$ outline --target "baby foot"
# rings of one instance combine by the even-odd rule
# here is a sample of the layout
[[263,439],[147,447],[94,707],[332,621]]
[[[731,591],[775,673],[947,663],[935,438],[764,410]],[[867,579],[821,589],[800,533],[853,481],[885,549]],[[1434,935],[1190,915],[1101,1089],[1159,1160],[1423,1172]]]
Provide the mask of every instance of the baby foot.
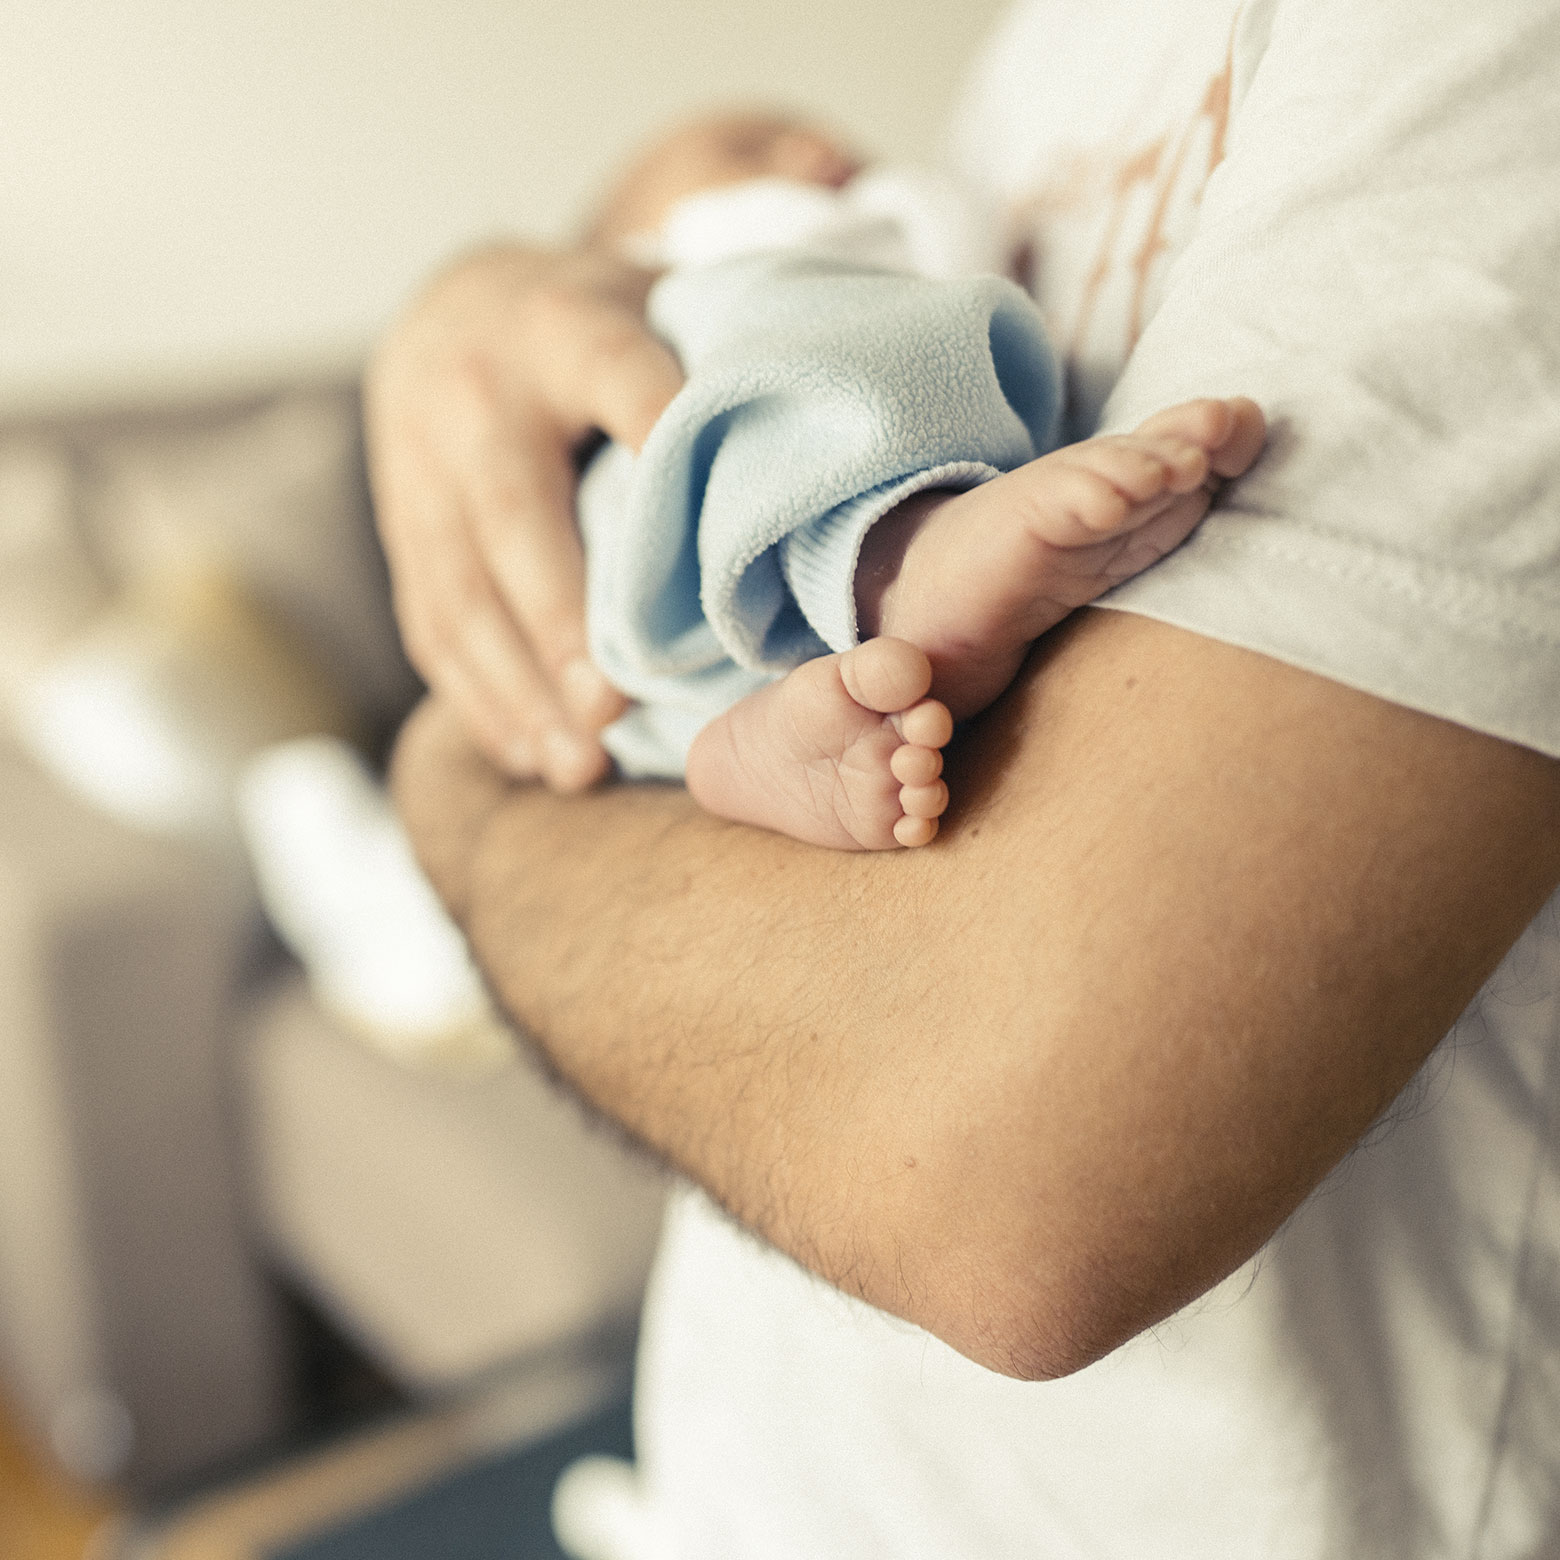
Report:
[[808,843],[846,850],[878,850],[927,844],[935,835],[949,796],[941,779],[942,749],[952,735],[952,718],[943,703],[927,697],[933,667],[919,648],[896,638],[877,638],[852,650],[806,662],[784,678],[749,695],[703,729],[693,744],[686,766],[687,788],[702,808],[730,820],[773,829]]
[[1266,435],[1262,413],[1251,400],[1236,399],[1190,401],[1153,416],[1130,435],[1096,438],[1063,448],[964,494],[919,494],[874,526],[863,550],[856,587],[860,632],[896,635],[924,648],[933,666],[933,690],[960,720],[981,710],[1008,685],[1032,642],[1070,612],[1141,571],[1179,545],[1206,513],[1218,480],[1238,476],[1254,462]]

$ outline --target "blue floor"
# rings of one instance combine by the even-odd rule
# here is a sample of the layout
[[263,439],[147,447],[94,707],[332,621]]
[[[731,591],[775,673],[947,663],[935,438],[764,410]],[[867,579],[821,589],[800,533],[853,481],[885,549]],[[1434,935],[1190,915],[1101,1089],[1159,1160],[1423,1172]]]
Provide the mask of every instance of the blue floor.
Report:
[[579,1456],[594,1452],[632,1457],[631,1409],[626,1399],[589,1420],[549,1440],[467,1467],[383,1508],[268,1553],[266,1560],[566,1560],[552,1537],[549,1514],[553,1486],[561,1470]]

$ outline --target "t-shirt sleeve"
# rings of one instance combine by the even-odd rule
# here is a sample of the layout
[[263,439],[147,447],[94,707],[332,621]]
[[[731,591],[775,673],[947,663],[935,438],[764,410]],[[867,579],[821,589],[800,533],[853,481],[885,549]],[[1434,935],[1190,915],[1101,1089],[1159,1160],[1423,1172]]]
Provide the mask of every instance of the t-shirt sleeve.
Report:
[[1105,410],[1105,426],[1120,431],[1161,407],[1198,394],[1248,394],[1261,404],[1272,426],[1267,452],[1184,547],[1102,603],[1146,614],[1286,661],[1391,700],[1560,757],[1560,9],[1547,0],[1413,0],[1279,0],[1264,51],[1232,122],[1227,154],[1206,188],[1198,224]]

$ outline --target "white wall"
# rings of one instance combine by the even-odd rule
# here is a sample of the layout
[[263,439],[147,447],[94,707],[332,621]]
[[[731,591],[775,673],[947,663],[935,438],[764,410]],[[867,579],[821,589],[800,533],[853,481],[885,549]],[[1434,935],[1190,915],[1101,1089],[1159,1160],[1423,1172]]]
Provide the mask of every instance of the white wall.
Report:
[[452,249],[500,230],[560,235],[628,144],[695,105],[756,99],[794,104],[829,117],[881,155],[932,155],[961,66],[1001,0],[269,0],[0,0],[0,408],[121,397],[353,360],[417,279]]

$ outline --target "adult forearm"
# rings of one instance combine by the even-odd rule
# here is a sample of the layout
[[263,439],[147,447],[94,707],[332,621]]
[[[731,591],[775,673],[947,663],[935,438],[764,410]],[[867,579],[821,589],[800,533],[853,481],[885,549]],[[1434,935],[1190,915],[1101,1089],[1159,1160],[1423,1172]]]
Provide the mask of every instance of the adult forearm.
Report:
[[999,1157],[970,1159],[964,1127],[988,1112],[958,1103],[972,1063],[961,1042],[991,1038],[964,1010],[982,959],[948,921],[939,881],[953,866],[912,852],[872,855],[827,852],[709,818],[676,786],[616,787],[579,799],[506,784],[474,758],[451,718],[427,705],[406,729],[396,760],[396,795],[439,889],[461,918],[501,1001],[578,1093],[713,1193],[740,1220],[840,1287],[921,1323],[997,1369],[1016,1368],[1006,1341],[981,1337],[989,1310],[977,1293],[989,1275],[1006,1242],[998,1208],[979,1189]]
[[618,786],[578,799],[505,783],[473,756],[452,719],[429,704],[410,723],[396,756],[396,793],[435,883],[463,923],[501,1001],[578,1092],[712,1192],[742,1220],[825,1275],[892,1309],[908,1310],[896,1249],[903,1236],[924,1247],[926,1207],[900,1113],[907,1030],[956,1026],[956,1014],[939,1012],[938,965],[916,950],[936,933],[934,887],[916,853],[870,856],[823,851],[721,822],[698,810],[679,786]]
[[921,1324],[984,1364],[1031,1377],[1074,1369],[1206,1289],[1253,1252],[1401,1088],[1560,879],[1560,768],[1536,755],[1397,708],[1247,653],[1120,614],[1087,614],[974,733],[950,771],[959,815],[934,849],[886,855],[831,854],[703,818],[675,788],[620,788],[576,801],[495,787],[450,758],[435,721],[413,733],[401,755],[400,794],[424,850],[503,1000],[577,1089],[709,1189],[743,1221],[838,1285]]

